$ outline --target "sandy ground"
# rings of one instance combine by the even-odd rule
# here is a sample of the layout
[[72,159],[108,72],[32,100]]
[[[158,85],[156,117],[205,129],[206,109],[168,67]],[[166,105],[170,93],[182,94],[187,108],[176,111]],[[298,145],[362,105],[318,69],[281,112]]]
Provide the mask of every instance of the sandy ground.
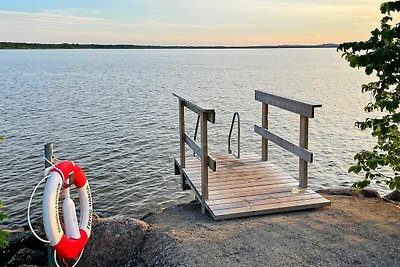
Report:
[[332,206],[320,209],[254,217],[216,222],[208,215],[201,215],[199,204],[193,203],[172,207],[161,213],[149,216],[145,220],[150,226],[141,255],[144,266],[329,266],[400,266],[400,208],[381,199],[326,195],[332,202]]

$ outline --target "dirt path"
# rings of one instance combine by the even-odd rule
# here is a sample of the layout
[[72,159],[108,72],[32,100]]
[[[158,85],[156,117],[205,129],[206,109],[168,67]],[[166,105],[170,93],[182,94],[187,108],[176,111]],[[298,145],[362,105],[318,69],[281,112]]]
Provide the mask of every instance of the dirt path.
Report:
[[209,216],[202,215],[199,206],[194,203],[172,207],[161,213],[153,215],[145,219],[150,225],[142,253],[142,259],[146,265],[151,266],[391,266],[396,267],[400,266],[400,208],[379,199],[363,198],[348,196],[332,196],[325,196],[332,201],[332,206],[321,209],[264,216],[216,222]]

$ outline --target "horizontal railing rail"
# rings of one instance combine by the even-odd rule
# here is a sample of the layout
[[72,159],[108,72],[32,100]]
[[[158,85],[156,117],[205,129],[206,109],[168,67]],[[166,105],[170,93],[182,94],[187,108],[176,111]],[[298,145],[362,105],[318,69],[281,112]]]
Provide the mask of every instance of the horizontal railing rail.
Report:
[[184,106],[194,112],[199,115],[206,114],[206,117],[209,122],[214,123],[215,123],[215,109],[208,108],[204,108],[199,106],[183,97],[173,93],[173,95],[183,102]]
[[254,128],[255,132],[262,136],[264,138],[269,140],[288,151],[302,159],[310,163],[312,163],[313,159],[313,153],[306,149],[292,143],[276,135],[264,128],[254,124]]
[[[185,141],[188,146],[193,150],[196,155],[200,158],[202,157],[202,153],[201,148],[198,144],[187,135],[185,133]],[[212,158],[212,157],[208,155],[208,166],[212,171],[216,171],[216,160]]]
[[288,98],[281,96],[260,91],[256,90],[255,93],[255,99],[263,103],[277,107],[285,110],[290,111],[309,118],[314,118],[314,109],[323,106],[319,104],[306,103],[301,101]]

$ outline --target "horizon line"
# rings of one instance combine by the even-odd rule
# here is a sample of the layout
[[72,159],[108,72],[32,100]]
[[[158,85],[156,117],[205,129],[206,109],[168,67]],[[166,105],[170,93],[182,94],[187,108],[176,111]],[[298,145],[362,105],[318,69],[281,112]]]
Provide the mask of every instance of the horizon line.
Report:
[[111,48],[120,49],[131,49],[150,48],[157,49],[157,48],[170,49],[229,49],[272,48],[335,48],[339,45],[335,43],[311,44],[290,44],[268,45],[244,45],[240,46],[234,45],[165,45],[143,44],[107,44],[85,43],[69,43],[65,42],[61,43],[51,43],[29,42],[12,42],[2,41],[0,44],[0,49],[41,49],[39,48],[48,49],[86,49],[113,49]]

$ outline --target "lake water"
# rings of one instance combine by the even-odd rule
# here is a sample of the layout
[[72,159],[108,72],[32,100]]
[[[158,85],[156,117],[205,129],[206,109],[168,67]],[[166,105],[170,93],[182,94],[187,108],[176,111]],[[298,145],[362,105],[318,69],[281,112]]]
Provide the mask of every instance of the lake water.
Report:
[[[261,138],[253,132],[253,125],[261,121],[261,104],[254,100],[254,89],[276,93],[322,104],[310,122],[309,148],[314,152],[314,162],[309,167],[309,185],[314,189],[352,184],[356,177],[347,173],[355,152],[372,144],[370,136],[354,128],[354,120],[364,118],[362,107],[369,98],[360,92],[360,85],[369,80],[362,71],[351,69],[335,49],[259,49],[255,50],[46,50],[0,51],[0,134],[7,138],[0,145],[0,198],[5,204],[10,219],[4,223],[20,225],[26,224],[26,208],[32,190],[43,174],[43,145],[53,141],[57,158],[73,160],[81,165],[88,176],[92,191],[95,212],[107,215],[121,214],[138,217],[151,210],[158,211],[166,207],[195,199],[190,191],[180,192],[179,177],[173,175],[173,157],[178,155],[178,104],[171,92],[189,96],[194,101],[216,109],[216,123],[209,126],[209,147],[212,154],[226,153],[228,133],[233,112],[238,111],[241,117],[241,153],[250,152],[260,153]],[[270,129],[293,142],[298,143],[299,125],[298,115],[270,107]],[[271,144],[270,159],[297,178],[298,158]],[[32,206],[34,219],[40,218],[42,186]],[[193,133],[196,116],[188,112],[187,121],[188,131]]]

